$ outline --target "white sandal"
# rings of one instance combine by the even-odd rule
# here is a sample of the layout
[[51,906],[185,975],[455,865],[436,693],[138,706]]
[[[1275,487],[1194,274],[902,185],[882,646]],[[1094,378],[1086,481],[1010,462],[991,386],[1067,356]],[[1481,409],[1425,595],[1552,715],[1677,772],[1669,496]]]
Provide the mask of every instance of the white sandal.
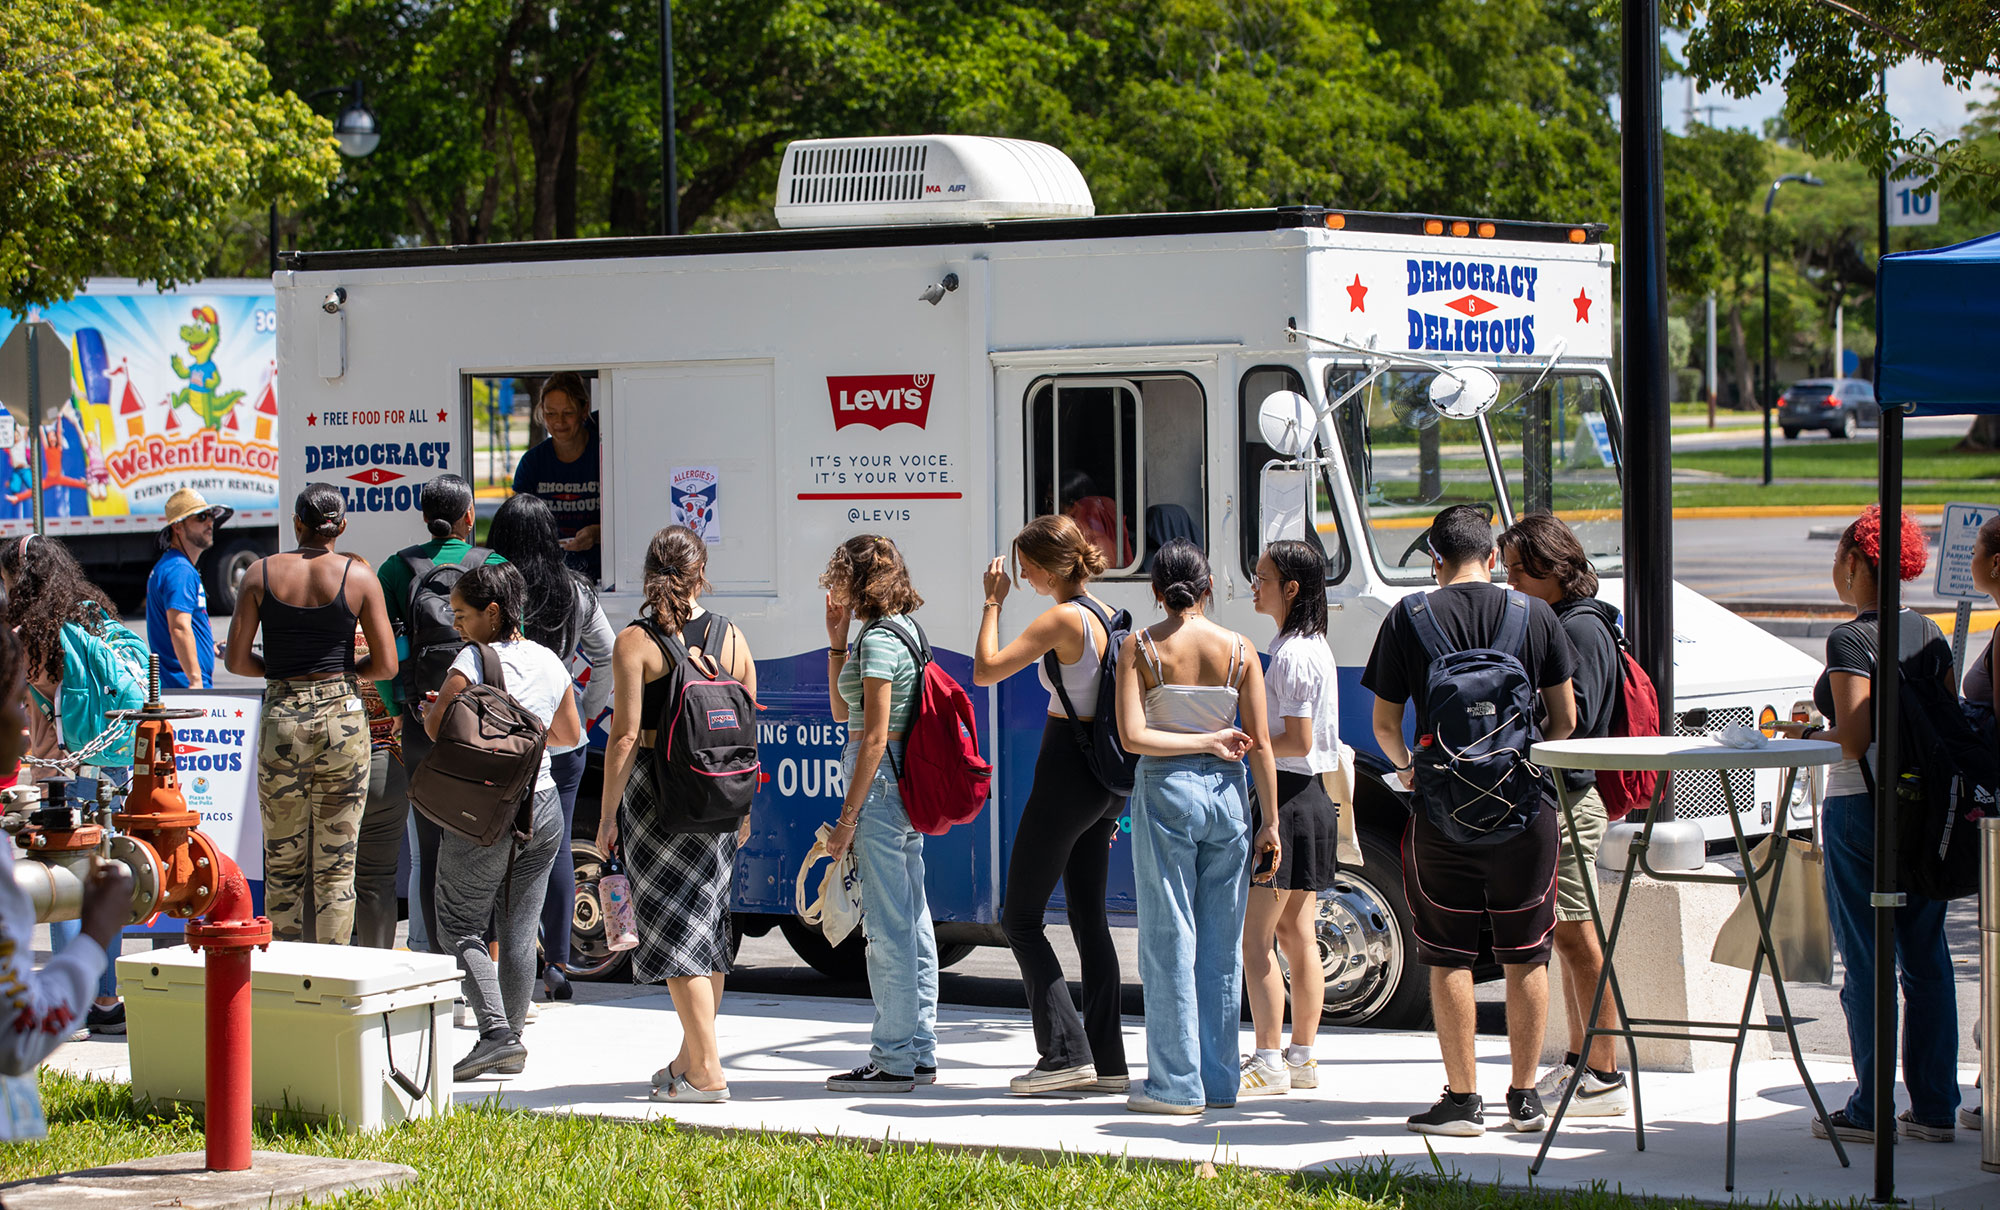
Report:
[[650,1099],[657,1102],[696,1103],[713,1103],[726,1102],[731,1098],[728,1086],[713,1090],[700,1090],[689,1083],[684,1076],[672,1076],[666,1087],[656,1087],[650,1095]]

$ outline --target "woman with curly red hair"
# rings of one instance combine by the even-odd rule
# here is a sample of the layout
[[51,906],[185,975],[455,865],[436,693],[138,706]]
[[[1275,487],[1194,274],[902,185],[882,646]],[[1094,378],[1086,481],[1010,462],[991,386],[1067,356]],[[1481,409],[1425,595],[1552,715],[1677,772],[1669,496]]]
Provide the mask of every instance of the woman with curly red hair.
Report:
[[[1846,1142],[1873,1143],[1876,955],[1874,949],[1873,870],[1875,847],[1874,780],[1884,775],[1875,755],[1871,691],[1878,646],[1877,598],[1882,527],[1879,506],[1872,506],[1841,534],[1832,573],[1836,592],[1858,615],[1828,634],[1826,668],[1815,686],[1814,703],[1829,725],[1784,728],[1807,737],[1818,735],[1841,744],[1843,757],[1829,774],[1824,809],[1827,897],[1833,933],[1845,969],[1841,998],[1858,1086],[1845,1107],[1830,1114],[1833,1129]],[[1956,1081],[1958,1037],[1956,983],[1944,931],[1947,904],[1910,891],[1895,915],[1894,952],[1905,1003],[1903,1035],[1904,1081],[1913,1104],[1898,1119],[1899,1134],[1914,1141],[1951,1142],[1960,1097]],[[1905,668],[1928,646],[1945,642],[1939,628],[1925,616],[1905,607],[1897,622],[1899,658]],[[1898,579],[1908,582],[1921,574],[1927,561],[1926,537],[1906,512],[1902,519]],[[1812,1132],[1823,1138],[1827,1127],[1815,1117]],[[1949,679],[1949,654],[1941,662]],[[1887,1079],[1895,1080],[1892,1055]]]

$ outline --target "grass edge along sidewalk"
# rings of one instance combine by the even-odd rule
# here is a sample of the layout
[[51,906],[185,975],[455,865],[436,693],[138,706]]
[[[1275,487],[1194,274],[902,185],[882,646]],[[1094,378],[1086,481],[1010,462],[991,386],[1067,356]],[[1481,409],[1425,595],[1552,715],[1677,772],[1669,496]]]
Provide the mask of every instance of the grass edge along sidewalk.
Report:
[[[871,1140],[687,1128],[661,1118],[645,1123],[477,1106],[376,1134],[353,1133],[283,1118],[258,1123],[255,1144],[260,1149],[397,1162],[416,1168],[419,1179],[403,1189],[347,1197],[331,1204],[426,1208],[647,1206],[704,1208],[808,1205],[913,1210],[966,1206],[1025,1208],[1171,1206],[1230,1210],[1332,1207],[1338,1210],[1471,1210],[1501,1206],[1529,1210],[1681,1210],[1705,1203],[1650,1198],[1613,1189],[1509,1189],[1448,1176],[1434,1151],[1428,1174],[1384,1161],[1321,1172],[1281,1173],[1241,1167],[1046,1153],[1020,1158],[993,1151],[885,1144]],[[48,1141],[0,1146],[0,1180],[12,1181],[154,1155],[201,1149],[199,1118],[180,1110],[155,1114],[133,1101],[129,1086],[45,1070],[40,1084],[51,1131]],[[1830,1203],[1771,1201],[1768,1205],[1811,1207]]]

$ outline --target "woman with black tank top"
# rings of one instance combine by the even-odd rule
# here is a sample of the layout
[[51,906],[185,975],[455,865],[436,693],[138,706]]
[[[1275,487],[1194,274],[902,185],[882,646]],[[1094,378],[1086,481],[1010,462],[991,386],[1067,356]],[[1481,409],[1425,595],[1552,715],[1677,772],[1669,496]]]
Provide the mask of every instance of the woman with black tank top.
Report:
[[614,704],[603,780],[602,811],[596,840],[600,853],[620,852],[632,883],[639,939],[633,962],[635,983],[666,982],[684,1034],[679,1053],[653,1076],[653,1101],[715,1103],[730,1098],[714,1029],[730,960],[729,893],[737,850],[751,832],[748,815],[736,832],[680,833],[667,831],[651,749],[666,706],[669,638],[680,636],[692,658],[709,659],[756,697],[756,665],[741,632],[725,618],[703,610],[697,600],[705,590],[706,545],[692,530],[678,524],[659,531],[651,541],[644,562],[642,616],[619,633],[614,650]]
[[[225,657],[229,672],[267,679],[259,743],[258,787],[265,842],[265,907],[277,939],[348,945],[354,928],[356,852],[370,769],[370,735],[357,678],[390,679],[399,661],[380,585],[370,568],[334,551],[334,543],[345,530],[343,497],[331,484],[311,483],[296,497],[294,522],[299,549],[261,559],[247,571],[233,617]],[[315,917],[309,935],[302,912],[309,877]],[[368,654],[356,659],[356,621],[367,641]],[[261,625],[264,652],[252,649]]]

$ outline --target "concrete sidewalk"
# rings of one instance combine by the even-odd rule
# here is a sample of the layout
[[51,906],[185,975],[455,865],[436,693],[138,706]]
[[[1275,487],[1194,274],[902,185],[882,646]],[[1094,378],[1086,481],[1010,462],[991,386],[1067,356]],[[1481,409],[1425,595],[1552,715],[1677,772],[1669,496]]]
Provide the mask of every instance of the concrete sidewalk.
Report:
[[[1408,1132],[1403,1119],[1434,1102],[1443,1078],[1435,1043],[1429,1035],[1357,1031],[1330,1031],[1319,1038],[1320,1089],[1243,1101],[1234,1109],[1178,1119],[1128,1112],[1121,1096],[1012,1098],[1005,1083],[1034,1059],[1026,1015],[999,1010],[941,1010],[939,1083],[906,1096],[844,1096],[823,1091],[824,1078],[865,1059],[871,1008],[867,1001],[736,995],[726,1001],[720,1036],[734,1099],[722,1104],[666,1108],[648,1100],[648,1079],[679,1047],[679,1029],[668,996],[654,989],[585,987],[586,1001],[541,1006],[541,1019],[526,1032],[531,1055],[524,1075],[458,1085],[461,1105],[496,1097],[508,1107],[642,1120],[665,1116],[699,1127],[776,1131],[1023,1153],[1083,1153],[1190,1162],[1210,1161],[1289,1171],[1390,1160],[1429,1172],[1432,1149],[1445,1168],[1477,1181],[1524,1187],[1541,1136],[1504,1134],[1501,1101],[1508,1079],[1504,1039],[1480,1038],[1481,1084],[1488,1101],[1489,1134],[1480,1139],[1428,1139]],[[1692,1075],[1648,1074],[1641,1085],[1648,1124],[1646,1151],[1635,1151],[1630,1118],[1568,1121],[1535,1185],[1583,1188],[1597,1185],[1660,1196],[1729,1201],[1723,1182],[1726,1071]],[[1850,1145],[1851,1169],[1840,1168],[1828,1143],[1809,1137],[1809,1102],[1789,1060],[1747,1064],[1742,1073],[1736,1200],[1859,1200],[1871,1192],[1871,1149]],[[1917,1206],[2000,1207],[2000,1178],[1981,1174],[1977,1134],[1963,1131],[1951,1146],[1905,1142],[1898,1147],[1898,1192]],[[63,1048],[57,1065],[124,1079],[122,1042],[93,1042]],[[1809,1068],[1833,1108],[1842,1104],[1852,1087],[1847,1063],[1813,1060]],[[1127,1019],[1128,1052],[1143,1071],[1143,1021]],[[454,1050],[469,1050],[474,1034],[458,1030]]]

